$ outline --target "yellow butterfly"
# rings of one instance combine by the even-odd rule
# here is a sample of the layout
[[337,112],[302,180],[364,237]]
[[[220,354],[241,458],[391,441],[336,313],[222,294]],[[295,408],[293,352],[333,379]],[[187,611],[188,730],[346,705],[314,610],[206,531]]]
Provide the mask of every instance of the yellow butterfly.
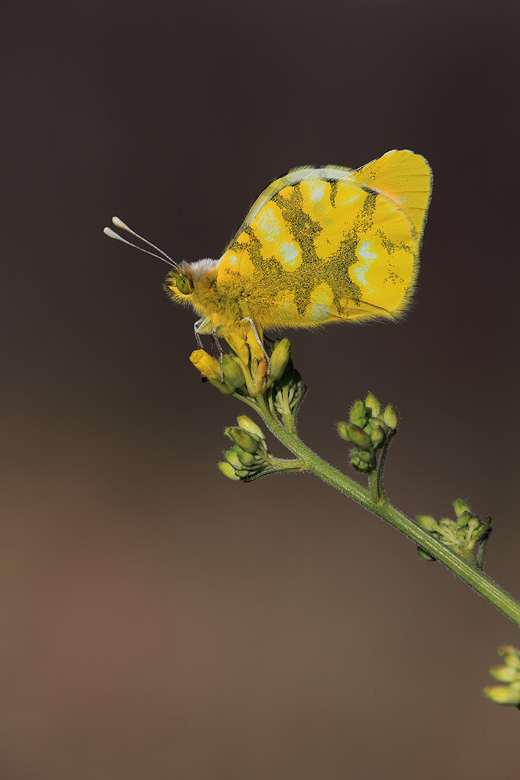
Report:
[[[376,318],[397,318],[409,305],[419,267],[419,254],[431,193],[431,169],[423,157],[407,150],[394,150],[356,170],[334,166],[297,168],[269,185],[254,203],[237,233],[219,260],[205,259],[190,263],[169,261],[173,267],[166,277],[164,289],[172,300],[192,307],[200,317],[195,324],[195,333],[200,347],[199,334],[211,333],[215,335],[244,334],[252,328],[257,342],[262,345],[263,329],[310,328],[333,322],[369,320]],[[124,224],[115,219],[115,224],[128,229]],[[118,237],[113,231],[106,229],[107,234]]]

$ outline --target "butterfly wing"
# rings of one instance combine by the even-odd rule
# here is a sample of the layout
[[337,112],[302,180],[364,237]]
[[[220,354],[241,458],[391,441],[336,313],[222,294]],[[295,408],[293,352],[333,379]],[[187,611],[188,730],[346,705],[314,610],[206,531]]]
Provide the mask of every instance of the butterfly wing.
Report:
[[411,221],[416,232],[418,243],[421,241],[425,226],[427,213],[431,197],[432,181],[431,170],[425,158],[408,150],[393,150],[364,166],[355,172],[355,180],[359,185],[370,188],[387,197],[400,209],[404,211]]
[[222,299],[239,300],[243,316],[251,316],[262,328],[291,327],[311,327],[329,322],[397,316],[408,304],[417,272],[419,247],[430,193],[430,171],[423,158],[408,151],[394,151],[356,171],[335,167],[297,169],[272,183],[257,199],[237,234],[218,263],[217,282]]

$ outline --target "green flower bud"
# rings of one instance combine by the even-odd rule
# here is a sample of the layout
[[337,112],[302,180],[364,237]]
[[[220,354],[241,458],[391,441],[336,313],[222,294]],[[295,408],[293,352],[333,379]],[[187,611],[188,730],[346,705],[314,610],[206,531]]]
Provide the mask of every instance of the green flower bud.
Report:
[[458,518],[457,522],[459,527],[463,528],[468,525],[469,521],[473,519],[473,516],[471,512],[466,510],[459,514],[456,513]]
[[362,462],[367,464],[368,465],[372,463],[376,464],[375,463],[374,455],[370,452],[365,450],[358,450],[357,453],[358,457]]
[[383,420],[390,430],[396,430],[398,426],[399,418],[397,408],[391,404],[388,404],[384,411],[383,416]]
[[239,415],[237,419],[238,426],[244,430],[261,438],[261,439],[265,439],[265,436],[262,430],[255,422],[245,415]]
[[377,448],[386,441],[387,436],[386,432],[381,425],[377,425],[370,434],[370,439],[374,448],[378,449]]
[[269,384],[271,384],[282,377],[289,363],[291,352],[291,346],[290,342],[286,337],[280,341],[275,343],[270,357],[271,363],[271,369],[269,379]]
[[371,473],[376,467],[375,454],[365,451],[361,451],[355,448],[353,448],[350,453],[351,461],[351,466],[356,470],[365,473]]
[[365,400],[365,405],[366,409],[371,411],[371,417],[379,417],[381,410],[381,405],[380,403],[373,393],[370,392],[367,396]]
[[487,687],[484,690],[484,695],[497,704],[519,706],[520,704],[520,683],[516,684],[514,684],[506,686],[506,685]]
[[437,530],[438,525],[433,516],[429,515],[424,515],[418,514],[420,515],[416,515],[416,520],[419,525],[426,530],[430,532]]
[[353,404],[351,408],[349,416],[350,422],[362,427],[365,425],[367,418],[365,403],[360,400],[356,400]]
[[224,452],[223,451],[224,456],[230,465],[235,469],[241,469],[242,465],[238,457],[238,453],[240,451],[236,446]]
[[224,476],[235,481],[239,481],[240,477],[236,474],[234,469],[229,462],[219,462],[217,465],[220,470]]
[[371,436],[372,432],[379,428],[382,430],[386,437],[389,432],[389,430],[385,423],[379,418],[369,418],[365,425],[363,427],[369,436]]
[[235,443],[240,449],[253,454],[258,450],[259,444],[259,438],[238,427],[233,427],[226,429],[226,433]]
[[501,682],[508,683],[514,682],[520,680],[520,676],[519,672],[512,667],[504,665],[500,665],[502,666],[497,666],[490,669],[489,672],[495,679]]
[[347,423],[346,428],[347,433],[349,440],[355,444],[361,449],[370,451],[372,448],[371,442],[369,437],[362,428],[355,424],[351,423]]
[[512,646],[500,646],[497,650],[497,654],[502,657],[505,663],[515,669],[520,670],[520,653],[517,649]]
[[454,510],[457,517],[461,516],[463,513],[468,512],[472,515],[472,511],[463,499],[457,498],[453,503]]
[[255,456],[249,452],[243,451],[239,451],[237,454],[237,458],[239,462],[239,468],[245,467],[249,467],[257,462]]
[[349,442],[349,438],[347,430],[347,423],[343,421],[339,421],[341,422],[336,423],[336,429],[339,436],[343,439]]
[[480,519],[474,516],[469,518],[469,521],[467,526],[468,530],[468,536],[473,536],[475,531],[479,530],[481,526]]
[[222,359],[222,366],[225,380],[234,388],[237,389],[244,386],[246,382],[246,379],[240,366],[236,360],[232,356],[225,354]]

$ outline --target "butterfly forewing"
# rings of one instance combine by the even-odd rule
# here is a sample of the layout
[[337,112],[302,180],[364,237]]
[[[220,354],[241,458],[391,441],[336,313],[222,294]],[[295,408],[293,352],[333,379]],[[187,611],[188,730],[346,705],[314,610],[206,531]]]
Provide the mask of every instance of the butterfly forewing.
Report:
[[393,151],[357,171],[336,167],[297,169],[272,183],[255,202],[239,232],[219,262],[217,280],[222,291],[239,289],[253,318],[263,327],[311,327],[329,322],[398,316],[406,306],[412,293],[418,267],[418,251],[430,195],[430,170],[424,158],[407,151]]

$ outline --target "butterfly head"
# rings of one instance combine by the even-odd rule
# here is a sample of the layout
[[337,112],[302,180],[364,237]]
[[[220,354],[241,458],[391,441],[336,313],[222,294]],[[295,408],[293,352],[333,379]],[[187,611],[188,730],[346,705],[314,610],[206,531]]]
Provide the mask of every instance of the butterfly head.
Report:
[[171,299],[183,303],[193,293],[194,287],[194,280],[190,265],[186,262],[182,262],[175,268],[170,271],[167,275],[164,284],[164,288]]

